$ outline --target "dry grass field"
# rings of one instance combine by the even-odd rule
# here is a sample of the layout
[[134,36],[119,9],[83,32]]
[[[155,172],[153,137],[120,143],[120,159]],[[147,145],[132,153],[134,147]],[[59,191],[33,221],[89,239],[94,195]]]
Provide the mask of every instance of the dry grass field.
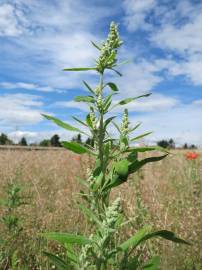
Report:
[[[151,224],[155,228],[167,229],[174,231],[183,238],[189,240],[193,244],[191,247],[187,246],[175,245],[169,242],[160,240],[150,242],[149,247],[153,253],[159,252],[161,255],[161,260],[162,270],[202,270],[202,155],[196,160],[192,161],[185,158],[185,152],[181,150],[175,150],[169,157],[164,160],[154,164],[148,165],[138,175],[134,175],[126,185],[125,183],[121,189],[117,188],[115,192],[119,193],[123,200],[123,206],[127,216],[128,212],[133,218],[129,227],[125,234],[132,234],[145,223]],[[43,249],[51,248],[51,246],[39,238],[38,233],[44,231],[64,231],[73,232],[88,231],[88,225],[84,218],[79,212],[76,206],[77,194],[81,189],[74,176],[85,177],[86,169],[93,162],[86,156],[81,158],[78,156],[62,149],[58,151],[51,150],[47,151],[38,151],[0,150],[0,196],[2,199],[5,195],[4,188],[8,182],[17,181],[23,186],[23,192],[27,197],[28,204],[22,207],[19,214],[23,222],[23,228],[22,251],[26,250],[26,259],[30,269],[49,269],[47,263],[41,253]],[[194,180],[191,172],[192,164],[196,169],[196,176]],[[0,231],[3,236],[4,228],[0,224]],[[1,207],[0,214],[5,210]]]

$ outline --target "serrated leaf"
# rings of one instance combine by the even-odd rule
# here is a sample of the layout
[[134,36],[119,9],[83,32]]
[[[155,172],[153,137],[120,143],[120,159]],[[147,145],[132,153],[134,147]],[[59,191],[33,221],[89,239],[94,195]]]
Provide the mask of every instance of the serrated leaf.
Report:
[[66,141],[62,142],[62,146],[67,149],[75,153],[79,154],[83,154],[89,152],[89,150],[85,147],[76,142],[66,142],[68,141],[64,142]]
[[90,67],[88,68],[66,68],[62,70],[65,71],[85,71],[92,70],[96,70],[96,68],[94,67]]
[[75,127],[71,126],[71,125],[60,120],[54,117],[48,115],[42,114],[42,116],[49,120],[50,120],[56,124],[57,125],[65,129],[71,131],[75,131],[83,134],[87,134],[86,133]]
[[69,234],[70,233],[53,232],[48,232],[46,233],[42,233],[41,235],[49,240],[57,241],[58,242],[63,245],[64,244],[68,243],[73,244],[84,245],[88,244],[92,244],[93,242],[93,241],[86,237],[81,235]]
[[74,100],[77,102],[81,102],[94,103],[95,101],[94,97],[90,96],[76,96]]
[[149,132],[142,134],[131,139],[130,141],[134,141],[140,139],[153,133],[154,132]]
[[57,268],[57,269],[62,270],[70,270],[70,266],[62,259],[60,257],[56,256],[53,254],[47,252],[43,252],[44,254],[45,255],[46,255]]
[[123,100],[122,100],[117,104],[120,105],[125,105],[135,100],[143,97],[147,97],[151,95],[151,93],[146,94],[142,95],[132,98],[127,98]]
[[145,165],[145,164],[153,162],[155,162],[159,161],[163,159],[167,156],[167,154],[162,156],[157,157],[153,157],[147,158],[144,159],[139,161],[140,160],[135,160],[134,162],[129,165],[129,172],[130,174],[135,172]]

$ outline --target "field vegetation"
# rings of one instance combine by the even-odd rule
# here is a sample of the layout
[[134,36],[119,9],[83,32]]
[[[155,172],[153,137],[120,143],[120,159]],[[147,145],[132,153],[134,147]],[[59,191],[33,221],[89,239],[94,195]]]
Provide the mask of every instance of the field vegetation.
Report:
[[[76,233],[89,231],[88,222],[77,208],[76,201],[81,187],[75,179],[76,174],[82,178],[86,176],[86,168],[93,165],[93,160],[86,155],[82,157],[62,149],[57,151],[52,150],[46,151],[31,151],[7,150],[0,151],[0,198],[6,198],[5,187],[10,183],[18,183],[22,188],[22,194],[25,198],[26,203],[18,208],[17,213],[23,229],[19,238],[17,248],[19,264],[22,267],[17,269],[51,269],[51,265],[43,255],[44,250],[53,250],[59,254],[63,252],[58,246],[41,238],[38,232],[53,231],[60,231]],[[143,224],[151,224],[156,229],[166,229],[174,231],[184,239],[188,239],[194,245],[190,246],[173,244],[164,240],[150,241],[149,246],[145,248],[145,253],[161,254],[161,269],[166,270],[202,270],[202,196],[202,160],[201,156],[194,160],[187,159],[184,150],[173,150],[171,155],[160,162],[146,165],[139,173],[130,177],[129,183],[116,188],[112,194],[112,198],[119,195],[123,201],[124,212],[130,217],[130,227],[122,233],[129,236],[136,230],[140,229]],[[4,224],[0,223],[1,238],[8,238],[9,234]],[[5,207],[1,206],[1,216],[5,215]],[[3,261],[0,269],[8,269]],[[125,237],[121,234],[120,239]]]

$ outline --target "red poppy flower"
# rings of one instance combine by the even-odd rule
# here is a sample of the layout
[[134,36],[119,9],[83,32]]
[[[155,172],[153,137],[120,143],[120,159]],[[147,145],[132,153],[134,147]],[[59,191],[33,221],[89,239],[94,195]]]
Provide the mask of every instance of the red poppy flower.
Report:
[[194,160],[198,158],[199,156],[199,154],[194,152],[187,152],[185,155],[186,159],[189,160]]
[[76,156],[75,155],[74,160],[80,162],[81,160],[81,156]]

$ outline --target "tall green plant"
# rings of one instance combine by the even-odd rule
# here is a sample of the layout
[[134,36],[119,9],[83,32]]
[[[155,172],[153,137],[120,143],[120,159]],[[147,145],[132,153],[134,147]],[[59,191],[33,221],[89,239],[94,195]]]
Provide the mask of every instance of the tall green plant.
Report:
[[[131,143],[149,134],[150,132],[133,137],[132,134],[137,129],[139,125],[131,126],[128,117],[128,110],[124,109],[121,127],[115,123],[115,116],[107,116],[114,108],[125,105],[137,99],[147,97],[151,94],[146,94],[121,100],[116,103],[113,102],[113,96],[118,94],[119,90],[117,86],[114,82],[105,82],[104,77],[106,70],[110,70],[121,76],[120,72],[116,70],[117,64],[117,52],[122,43],[115,23],[111,23],[109,33],[107,39],[100,45],[91,42],[98,50],[99,56],[94,67],[80,68],[68,68],[63,70],[68,71],[86,71],[91,70],[97,72],[99,79],[98,85],[94,88],[84,81],[84,84],[90,95],[85,96],[78,96],[74,99],[78,102],[85,102],[89,107],[89,112],[84,120],[73,117],[76,122],[85,127],[85,130],[73,126],[51,116],[44,115],[44,117],[65,129],[86,135],[94,141],[94,146],[87,145],[82,145],[77,142],[62,142],[63,147],[78,154],[83,154],[87,153],[91,155],[95,158],[95,165],[93,169],[88,171],[88,178],[85,180],[79,180],[85,190],[80,194],[85,201],[79,205],[80,209],[89,219],[89,221],[93,226],[92,234],[87,236],[53,232],[44,234],[48,239],[56,241],[64,246],[66,250],[66,257],[62,258],[49,253],[45,253],[59,269],[94,269],[98,270],[115,269],[158,269],[159,265],[159,257],[154,257],[144,265],[140,263],[140,251],[136,252],[140,245],[150,238],[159,237],[178,243],[188,244],[187,242],[176,237],[174,233],[164,230],[152,232],[150,226],[146,226],[137,232],[129,239],[121,243],[116,236],[120,230],[124,223],[122,214],[121,201],[119,197],[110,204],[110,192],[116,187],[126,182],[131,174],[135,173],[147,163],[154,162],[161,160],[167,156],[167,152],[163,149],[159,147],[134,147]],[[139,159],[137,154],[154,150],[163,151],[163,155],[150,157]],[[109,129],[110,125],[114,125],[118,132],[119,138],[112,138]]]

